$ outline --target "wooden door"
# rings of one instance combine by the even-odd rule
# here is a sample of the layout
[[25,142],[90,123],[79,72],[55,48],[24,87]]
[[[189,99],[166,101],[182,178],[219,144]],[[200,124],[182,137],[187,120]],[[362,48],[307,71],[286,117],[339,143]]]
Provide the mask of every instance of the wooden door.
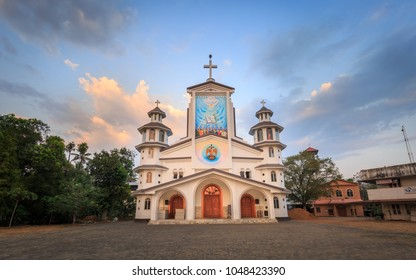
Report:
[[244,195],[241,199],[241,218],[254,218],[254,198],[249,195]]
[[184,207],[183,199],[181,196],[177,195],[176,195],[172,197],[170,201],[170,207],[169,218],[175,219],[176,210],[177,209],[183,209]]
[[221,193],[219,188],[215,186],[208,186],[204,191],[204,218],[221,218]]
[[346,207],[344,206],[338,206],[337,209],[338,216],[342,217],[346,217],[347,215]]

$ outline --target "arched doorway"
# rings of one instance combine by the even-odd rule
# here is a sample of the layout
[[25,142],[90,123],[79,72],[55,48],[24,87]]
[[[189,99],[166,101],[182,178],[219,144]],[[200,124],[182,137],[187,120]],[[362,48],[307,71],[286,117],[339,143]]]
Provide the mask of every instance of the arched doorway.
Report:
[[204,189],[203,194],[203,217],[206,218],[221,218],[221,211],[222,207],[221,202],[221,191],[219,187],[214,185],[209,185]]
[[176,209],[184,209],[184,201],[182,196],[180,195],[173,195],[170,200],[169,214],[169,218],[171,219],[175,219]]
[[241,218],[254,218],[255,216],[255,202],[254,198],[250,195],[248,194],[244,194],[241,199]]

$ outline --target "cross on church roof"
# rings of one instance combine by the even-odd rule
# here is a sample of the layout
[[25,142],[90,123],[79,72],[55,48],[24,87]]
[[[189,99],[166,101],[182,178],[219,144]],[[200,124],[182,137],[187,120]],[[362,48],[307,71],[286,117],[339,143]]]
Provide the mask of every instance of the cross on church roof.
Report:
[[212,68],[217,68],[217,65],[213,65],[212,62],[211,57],[212,59],[212,55],[210,53],[209,58],[209,65],[204,65],[204,68],[209,68],[209,79],[208,77],[207,81],[215,81],[212,77]]
[[266,103],[263,99],[260,103],[261,103],[263,107],[264,107]]
[[158,100],[155,102],[157,106],[158,108],[158,106],[161,102]]

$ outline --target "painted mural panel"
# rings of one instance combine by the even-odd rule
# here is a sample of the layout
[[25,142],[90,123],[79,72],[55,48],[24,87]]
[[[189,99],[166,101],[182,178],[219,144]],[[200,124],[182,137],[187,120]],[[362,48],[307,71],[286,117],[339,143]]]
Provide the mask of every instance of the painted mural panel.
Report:
[[228,137],[227,114],[227,101],[225,96],[196,96],[196,120],[195,129],[197,138],[206,135],[216,135],[222,137]]

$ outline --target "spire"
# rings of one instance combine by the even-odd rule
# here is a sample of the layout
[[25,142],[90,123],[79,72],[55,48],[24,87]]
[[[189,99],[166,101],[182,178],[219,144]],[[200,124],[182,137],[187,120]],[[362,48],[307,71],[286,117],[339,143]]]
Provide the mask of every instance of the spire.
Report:
[[209,58],[209,63],[208,65],[204,65],[204,68],[209,68],[209,79],[208,77],[207,82],[210,81],[215,81],[212,77],[212,68],[217,68],[217,65],[213,65],[212,62],[211,57],[212,59],[212,55],[210,53]]

